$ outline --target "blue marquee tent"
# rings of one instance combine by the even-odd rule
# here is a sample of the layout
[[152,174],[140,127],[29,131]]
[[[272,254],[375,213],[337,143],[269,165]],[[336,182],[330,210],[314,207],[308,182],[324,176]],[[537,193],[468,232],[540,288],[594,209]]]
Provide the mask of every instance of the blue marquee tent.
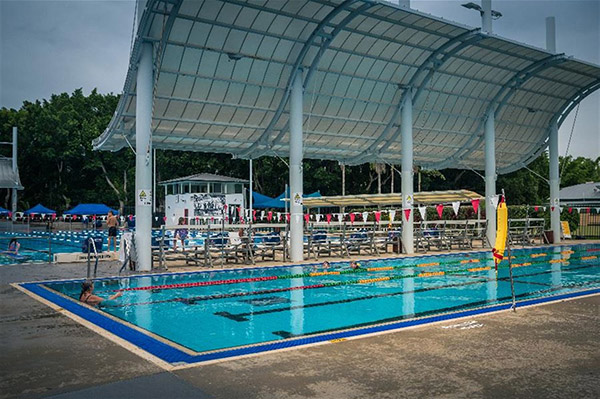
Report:
[[[286,193],[284,192],[277,197],[268,201],[261,203],[260,206],[254,205],[254,208],[262,209],[266,208],[285,209],[285,203]],[[322,197],[319,191],[312,193],[303,195],[303,199],[304,198]],[[288,191],[288,199],[289,197],[289,189]]]
[[0,215],[2,215],[10,213],[10,211],[9,210],[2,207],[0,207]]
[[79,204],[72,209],[64,212],[65,215],[104,215],[111,211],[116,215],[119,212],[103,204]]
[[274,200],[275,199],[254,191],[252,193],[253,204],[253,208],[259,208],[257,209],[264,208],[263,204],[267,203]]
[[33,207],[28,210],[24,211],[24,215],[29,215],[36,214],[40,215],[49,214],[56,214],[56,211],[51,209],[47,208],[41,204],[37,204],[37,205]]

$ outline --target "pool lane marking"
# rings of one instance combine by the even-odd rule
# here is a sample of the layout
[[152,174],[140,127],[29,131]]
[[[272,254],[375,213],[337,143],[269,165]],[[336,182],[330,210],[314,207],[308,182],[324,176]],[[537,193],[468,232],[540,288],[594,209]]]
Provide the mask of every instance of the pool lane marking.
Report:
[[[490,303],[487,299],[481,301],[473,302],[468,304],[458,305],[435,310],[431,310],[412,314],[392,317],[370,322],[358,323],[343,328],[350,330],[368,326],[386,324],[408,319],[419,318],[436,315],[443,316],[458,311],[475,311],[485,309],[484,306]],[[339,329],[328,329],[302,334],[294,334],[288,331],[273,331],[272,334],[279,336],[285,339],[297,338],[329,333],[339,331]],[[526,298],[529,295],[533,295],[559,291],[566,287],[553,287],[553,288],[515,295],[516,299]],[[513,296],[505,296],[495,300],[500,302],[497,306],[503,305],[502,301],[510,301]],[[538,299],[547,299],[553,297],[535,297],[530,299],[532,301]],[[599,279],[594,282],[599,282]]]
[[[298,290],[305,290],[329,287],[358,284],[360,280],[350,280],[352,281],[309,285],[301,286],[277,288],[264,290],[243,292],[239,292],[224,294],[216,294],[203,296],[189,297],[183,297],[171,298],[163,300],[121,304],[110,307],[129,307],[156,304],[178,302],[189,304],[194,304],[198,302],[210,300],[225,299],[248,296],[270,294]],[[552,273],[556,271],[550,270],[516,276],[520,278]],[[397,280],[407,278],[414,278],[418,277],[416,274],[404,276],[393,276],[388,280]],[[600,265],[587,265],[583,266],[575,267],[562,271],[568,271],[600,266]],[[466,272],[468,269],[445,274],[448,275],[455,275],[465,277],[462,273]],[[509,277],[502,277],[504,278],[492,279],[489,281],[503,281]]]
[[[183,283],[156,285],[137,287],[132,287],[100,291],[99,292],[135,291],[192,288],[205,286],[224,285],[242,283],[267,281],[320,276],[362,273],[369,271],[390,270],[387,266],[382,268],[351,269],[339,271],[323,272],[315,272],[289,275],[275,276],[269,276],[249,278],[219,280]],[[429,267],[440,266],[439,262],[424,263],[417,264],[416,267]],[[421,273],[419,277],[435,276],[444,274],[444,272],[429,272],[425,273]],[[515,267],[529,266],[533,263],[545,263],[545,260],[535,262],[518,264],[512,265]],[[415,267],[415,265],[405,265],[401,266],[390,267],[393,269],[403,269]],[[548,260],[549,263],[560,263],[565,261],[565,258]],[[587,260],[597,258],[594,256],[588,257],[579,257],[579,259]],[[561,253],[567,253],[572,254],[574,251],[562,251]],[[567,259],[578,259],[578,257],[570,257]],[[449,271],[445,273],[459,272],[463,271]],[[531,256],[522,256],[523,259]],[[506,265],[499,267],[509,267]],[[513,260],[518,257],[512,257]],[[452,264],[448,262],[444,264]]]
[[274,313],[317,307],[334,305],[355,302],[365,300],[377,299],[382,298],[429,291],[433,290],[465,286],[483,283],[489,281],[489,279],[480,279],[480,280],[434,286],[407,291],[380,294],[376,294],[346,299],[308,304],[304,305],[296,305],[263,310],[251,312],[238,313],[222,312],[215,312],[214,315],[222,316],[238,322],[246,321],[250,320],[246,316],[267,314]]
[[[295,310],[316,307],[327,306],[366,300],[383,298],[407,294],[417,293],[440,289],[460,287],[496,281],[508,282],[511,277],[504,277],[497,280],[492,278],[480,278],[477,280],[421,288],[409,291],[404,291],[370,295],[352,298],[301,305],[293,305],[256,311],[237,313],[232,313],[224,311],[213,313],[216,315],[225,317],[238,322],[248,321],[248,316],[285,312]],[[552,286],[551,284],[539,283],[534,283],[526,281],[522,281],[514,280],[514,282],[526,285],[535,285]],[[530,277],[538,275],[552,273],[552,271],[544,271],[544,272],[518,276],[521,277]],[[563,285],[557,288],[571,288],[579,284],[574,283]],[[593,280],[588,282],[594,284],[600,282],[600,280]],[[530,294],[535,295],[539,291],[535,291],[524,294]]]

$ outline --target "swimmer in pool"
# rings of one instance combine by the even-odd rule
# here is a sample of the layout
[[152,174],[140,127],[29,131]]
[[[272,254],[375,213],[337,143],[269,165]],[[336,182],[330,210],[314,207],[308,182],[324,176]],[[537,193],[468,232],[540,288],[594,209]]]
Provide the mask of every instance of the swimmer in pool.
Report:
[[[90,280],[86,280],[86,281],[82,283],[82,288],[79,299],[80,301],[92,306],[99,306],[103,302],[107,301],[107,299],[101,297],[93,294],[94,287],[94,283]],[[108,300],[112,300],[122,296],[122,292],[117,292],[117,293],[109,297]]]
[[358,262],[354,261],[353,260],[350,264],[351,269],[355,269],[353,270],[359,269],[361,268],[361,264]]
[[16,240],[18,239],[14,238],[10,240],[8,247],[8,249],[5,253],[13,255],[19,255],[19,253],[20,243]]

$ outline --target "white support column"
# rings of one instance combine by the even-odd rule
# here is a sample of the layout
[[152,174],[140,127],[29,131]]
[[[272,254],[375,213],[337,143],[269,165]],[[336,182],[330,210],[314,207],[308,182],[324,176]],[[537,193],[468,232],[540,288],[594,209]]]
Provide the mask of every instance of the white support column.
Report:
[[303,155],[303,86],[302,71],[299,69],[291,88],[289,125],[290,131],[290,146],[289,169],[290,193],[290,258],[292,262],[303,261],[303,210],[302,206],[303,184],[303,167],[302,163]]
[[153,49],[151,43],[143,43],[137,73],[136,120],[136,203],[135,208],[136,220],[135,229],[137,260],[137,271],[150,271],[152,266],[151,249],[152,205],[152,135],[151,130],[153,95]]
[[555,21],[555,17],[551,16],[552,17],[546,17],[546,47],[548,51],[552,53],[556,53],[556,36]]
[[485,123],[485,190],[486,204],[487,238],[492,246],[494,245],[496,237],[496,210],[492,204],[492,197],[496,195],[496,172],[495,149],[495,121],[494,112],[492,111],[487,115]]
[[157,209],[156,210],[157,203],[156,199],[157,191],[156,187],[157,173],[156,174],[157,167],[156,163],[157,159],[156,149],[154,147],[153,152],[153,158],[152,162],[153,172],[153,179],[152,204],[153,216],[154,218],[154,213],[156,213]]
[[[413,230],[414,228],[414,213],[413,205],[414,201],[413,184],[413,134],[412,127],[413,123],[412,106],[412,88],[409,88],[405,96],[404,102],[401,113],[401,132],[402,180],[401,184],[402,188],[402,240],[406,254],[414,254]],[[411,210],[408,220],[405,216],[404,211],[406,208]]]
[[253,220],[253,161],[251,158],[249,161],[249,187],[250,191],[249,200],[249,218],[248,222],[250,226],[252,226]]
[[[17,155],[17,146],[18,130],[16,126],[14,126],[12,132],[12,168],[15,175],[16,176],[18,170]],[[12,204],[11,202],[12,221],[14,222],[16,218],[17,204],[17,200],[18,192],[17,188],[12,188]]]
[[482,0],[482,10],[481,14],[482,22],[482,30],[487,33],[491,34],[492,32],[492,11],[491,0]]
[[559,194],[560,187],[559,172],[559,160],[558,137],[558,127],[555,121],[550,127],[549,140],[549,173],[550,195],[551,229],[553,232],[554,243],[560,243],[560,212],[559,207],[560,203]]

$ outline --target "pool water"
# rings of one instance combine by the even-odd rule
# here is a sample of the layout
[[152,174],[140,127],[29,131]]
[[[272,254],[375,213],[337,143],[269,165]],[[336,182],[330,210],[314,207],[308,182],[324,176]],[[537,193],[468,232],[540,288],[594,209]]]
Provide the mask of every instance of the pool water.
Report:
[[[122,297],[101,308],[101,312],[141,328],[153,335],[195,354],[304,337],[317,337],[322,334],[428,316],[454,312],[512,302],[507,259],[500,264],[496,275],[490,252],[461,253],[460,254],[365,261],[359,270],[350,269],[347,262],[333,264],[327,269],[314,265],[155,275],[125,278],[99,279],[94,288],[98,295],[106,297],[118,291],[124,292]],[[519,301],[592,289],[600,287],[600,244],[548,247],[512,251],[515,298]],[[77,300],[80,289],[80,281],[46,282],[45,287]]]

